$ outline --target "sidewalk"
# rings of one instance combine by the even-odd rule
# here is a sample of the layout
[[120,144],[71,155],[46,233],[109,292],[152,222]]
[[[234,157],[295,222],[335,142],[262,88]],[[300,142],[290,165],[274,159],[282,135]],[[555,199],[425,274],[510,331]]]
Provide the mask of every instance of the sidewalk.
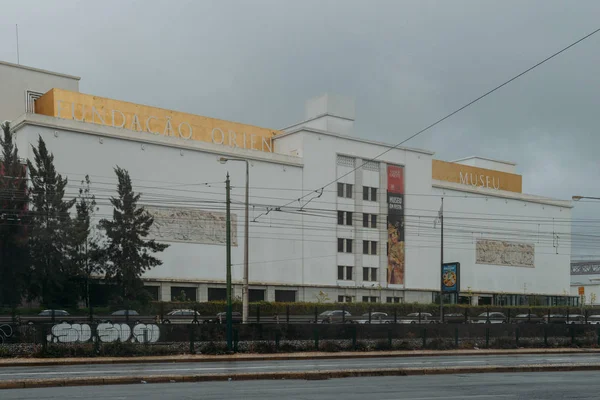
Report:
[[368,352],[340,352],[336,353],[326,352],[310,352],[263,354],[204,355],[155,356],[141,357],[106,357],[84,358],[10,358],[0,359],[0,367],[17,367],[63,365],[104,364],[160,363],[207,362],[240,361],[296,360],[311,359],[367,358],[396,357],[452,356],[491,355],[560,354],[600,354],[600,349],[555,348],[551,349],[522,349],[504,350],[494,349],[464,350],[446,350],[442,351],[434,350],[392,351]]

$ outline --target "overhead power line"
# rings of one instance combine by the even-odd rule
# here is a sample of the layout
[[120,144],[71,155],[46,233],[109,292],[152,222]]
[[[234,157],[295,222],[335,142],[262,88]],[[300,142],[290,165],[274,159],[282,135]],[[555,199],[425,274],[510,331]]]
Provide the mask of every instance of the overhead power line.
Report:
[[460,107],[417,132],[395,145],[389,148],[370,159],[364,161],[358,166],[343,175],[299,198],[289,202],[279,207],[285,207],[303,199],[312,194],[318,193],[334,183],[338,182],[341,179],[367,164],[376,160],[382,156],[395,149],[432,128],[474,104],[521,77],[550,60],[573,47],[592,36],[600,31],[600,27],[590,33],[549,56],[518,74]]

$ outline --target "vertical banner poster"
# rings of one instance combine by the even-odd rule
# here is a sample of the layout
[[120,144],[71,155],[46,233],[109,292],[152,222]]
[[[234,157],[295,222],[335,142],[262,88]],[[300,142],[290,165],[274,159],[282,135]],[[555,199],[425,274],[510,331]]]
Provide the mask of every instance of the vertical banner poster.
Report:
[[441,278],[442,282],[442,291],[445,293],[458,293],[460,290],[460,264],[456,262],[454,263],[446,263],[442,265],[442,274]]
[[388,257],[387,284],[404,284],[405,268],[404,241],[405,243],[404,220],[404,168],[400,166],[387,165],[387,193],[388,215],[387,219],[388,233]]

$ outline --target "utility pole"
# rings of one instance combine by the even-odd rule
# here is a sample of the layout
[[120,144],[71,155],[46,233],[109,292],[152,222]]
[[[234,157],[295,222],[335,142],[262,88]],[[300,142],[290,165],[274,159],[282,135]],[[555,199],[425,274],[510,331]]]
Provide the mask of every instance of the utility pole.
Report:
[[242,322],[247,324],[249,315],[249,289],[248,285],[249,279],[249,161],[244,159],[220,157],[218,161],[223,164],[227,163],[229,161],[245,162],[246,166],[246,175],[245,198],[245,220],[244,243],[244,264],[242,290]]
[[229,173],[227,173],[226,184],[226,265],[226,281],[227,285],[226,292],[227,299],[226,322],[226,338],[228,351],[231,352],[233,348],[232,343],[232,288],[231,265],[231,224],[230,205],[231,201],[230,196],[230,184]]
[[444,198],[441,196],[441,206],[439,214],[441,229],[441,234],[440,257],[440,296],[439,294],[440,300],[440,323],[444,322],[443,321],[443,276],[444,254],[444,236],[443,213],[443,202]]

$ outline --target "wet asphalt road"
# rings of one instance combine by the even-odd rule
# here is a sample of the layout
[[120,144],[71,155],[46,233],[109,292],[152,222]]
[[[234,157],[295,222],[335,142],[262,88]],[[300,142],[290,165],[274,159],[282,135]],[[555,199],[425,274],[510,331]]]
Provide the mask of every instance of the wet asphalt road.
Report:
[[180,399],[196,399],[211,400],[218,399],[279,400],[284,399],[351,400],[366,399],[389,400],[518,400],[598,399],[600,391],[600,372],[554,372],[550,373],[485,374],[379,377],[335,379],[323,381],[245,381],[128,385],[85,387],[68,387],[4,390],[0,392],[0,397],[4,400],[24,399],[28,400],[39,399],[43,400],[56,399],[64,400],[73,399],[118,400],[141,399],[149,400]]
[[351,369],[437,367],[500,366],[566,364],[578,365],[583,364],[600,364],[600,354],[544,354],[540,355],[504,355],[412,357],[344,359],[253,361],[236,361],[177,363],[149,363],[61,366],[27,367],[0,367],[0,380],[62,378],[109,376],[187,375],[198,374],[263,372],[331,371]]

